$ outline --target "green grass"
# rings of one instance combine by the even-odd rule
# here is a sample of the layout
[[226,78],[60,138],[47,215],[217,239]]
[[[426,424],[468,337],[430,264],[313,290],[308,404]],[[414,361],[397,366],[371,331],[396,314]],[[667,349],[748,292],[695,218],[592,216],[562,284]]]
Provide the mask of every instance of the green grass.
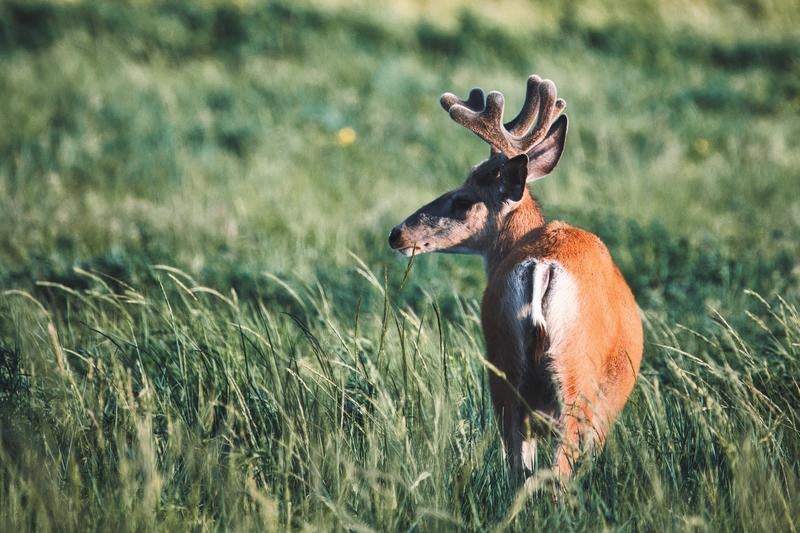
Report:
[[[800,520],[800,267],[800,12],[791,1],[574,3],[504,1],[468,8],[460,2],[396,2],[390,7],[331,0],[321,3],[7,2],[0,6],[0,340],[0,524],[19,530],[274,529],[399,529],[690,530],[795,531]],[[388,229],[425,201],[456,185],[485,152],[485,145],[449,120],[437,105],[438,94],[477,86],[504,91],[511,109],[521,103],[523,79],[534,71],[557,82],[571,120],[567,150],[556,172],[533,188],[548,214],[594,231],[605,240],[644,310],[646,343],[642,372],[630,401],[598,459],[582,463],[563,497],[553,502],[544,470],[538,493],[521,498],[507,482],[486,382],[478,307],[484,278],[480,258],[424,255],[409,267],[385,245]],[[345,126],[356,130],[355,143],[341,145],[336,134]]]

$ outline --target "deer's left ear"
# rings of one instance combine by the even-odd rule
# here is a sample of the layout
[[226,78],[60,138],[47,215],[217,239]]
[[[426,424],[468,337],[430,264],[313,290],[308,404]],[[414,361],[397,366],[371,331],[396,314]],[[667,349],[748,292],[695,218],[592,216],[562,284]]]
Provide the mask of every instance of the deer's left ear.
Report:
[[556,166],[560,158],[564,148],[568,126],[568,120],[566,115],[561,115],[552,125],[544,139],[533,148],[527,155],[529,160],[527,168],[527,181],[533,181],[541,178],[549,174]]
[[516,202],[522,198],[526,184],[528,173],[529,159],[527,154],[523,153],[505,162],[500,172],[501,187],[501,191],[506,199]]

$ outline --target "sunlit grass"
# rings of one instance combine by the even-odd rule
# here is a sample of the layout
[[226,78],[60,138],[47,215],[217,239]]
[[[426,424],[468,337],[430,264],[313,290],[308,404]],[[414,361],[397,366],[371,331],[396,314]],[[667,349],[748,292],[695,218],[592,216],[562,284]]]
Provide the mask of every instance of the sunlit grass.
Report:
[[[274,312],[262,303],[246,303],[209,287],[197,286],[192,277],[166,265],[152,269],[153,289],[145,291],[90,272],[78,272],[91,286],[81,291],[46,283],[64,307],[80,310],[63,318],[20,291],[3,294],[3,314],[26,326],[4,353],[7,360],[23,359],[28,373],[6,402],[17,415],[5,422],[3,523],[63,528],[112,527],[139,528],[165,523],[246,527],[324,523],[338,527],[435,528],[457,525],[482,528],[505,521],[524,530],[532,522],[559,528],[595,528],[598,521],[644,529],[683,529],[685,521],[706,527],[786,528],[797,522],[800,510],[792,492],[798,488],[797,388],[800,318],[797,308],[783,301],[772,305],[755,296],[751,319],[766,341],[758,350],[711,311],[718,325],[703,334],[649,319],[648,360],[634,396],[596,464],[584,464],[562,500],[554,504],[547,490],[516,508],[502,469],[480,352],[477,306],[468,302],[445,324],[432,300],[418,313],[393,301],[398,287],[386,286],[359,261],[352,266],[362,274],[361,288],[375,297],[346,317],[335,317],[325,287],[278,283],[300,314]],[[764,506],[757,515],[748,511],[754,498]],[[20,445],[31,431],[37,435],[30,446]]]

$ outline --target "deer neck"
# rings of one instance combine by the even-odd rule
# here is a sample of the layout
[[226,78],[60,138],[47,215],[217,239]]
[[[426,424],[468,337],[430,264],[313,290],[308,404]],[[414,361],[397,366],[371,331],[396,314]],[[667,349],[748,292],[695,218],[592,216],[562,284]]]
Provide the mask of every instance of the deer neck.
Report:
[[497,267],[516,247],[520,242],[524,240],[533,232],[545,224],[545,219],[536,201],[526,189],[522,199],[516,207],[504,216],[500,216],[497,225],[497,235],[483,257],[487,274],[491,275]]

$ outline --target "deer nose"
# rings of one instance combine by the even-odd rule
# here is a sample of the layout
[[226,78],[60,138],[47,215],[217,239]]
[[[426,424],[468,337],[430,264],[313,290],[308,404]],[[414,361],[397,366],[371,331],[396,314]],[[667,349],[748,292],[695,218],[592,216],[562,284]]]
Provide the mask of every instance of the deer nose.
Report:
[[394,227],[391,231],[389,235],[389,243],[392,248],[396,248],[399,243],[400,238],[401,234],[399,227]]

